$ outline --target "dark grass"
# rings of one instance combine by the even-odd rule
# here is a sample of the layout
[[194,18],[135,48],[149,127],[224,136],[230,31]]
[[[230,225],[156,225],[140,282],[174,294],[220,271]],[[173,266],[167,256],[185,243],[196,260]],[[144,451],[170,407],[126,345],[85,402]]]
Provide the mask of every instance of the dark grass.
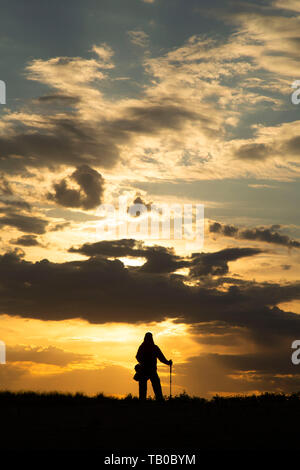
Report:
[[101,393],[91,398],[78,392],[77,394],[21,392],[15,393],[3,390],[0,394],[0,405],[1,433],[0,448],[14,450],[85,450],[89,449],[119,451],[130,449],[144,450],[171,449],[196,451],[207,450],[267,450],[300,449],[299,429],[300,415],[300,393],[290,395],[266,393],[261,395],[224,397],[216,396],[210,400],[183,394],[167,399],[165,403],[158,403],[151,399],[141,404],[137,398],[130,395],[122,399],[106,396]]

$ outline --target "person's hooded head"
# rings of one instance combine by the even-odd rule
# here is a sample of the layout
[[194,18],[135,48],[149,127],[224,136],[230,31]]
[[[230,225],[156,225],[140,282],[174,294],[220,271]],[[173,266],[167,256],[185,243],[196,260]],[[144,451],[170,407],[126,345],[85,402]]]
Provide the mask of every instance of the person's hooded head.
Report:
[[145,335],[144,340],[144,344],[146,347],[150,347],[150,348],[154,346],[153,336],[151,332],[147,332]]

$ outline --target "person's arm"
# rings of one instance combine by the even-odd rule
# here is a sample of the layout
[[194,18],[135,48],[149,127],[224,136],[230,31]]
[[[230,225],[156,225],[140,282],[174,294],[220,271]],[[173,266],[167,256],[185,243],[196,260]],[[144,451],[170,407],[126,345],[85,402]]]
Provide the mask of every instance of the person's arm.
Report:
[[167,365],[171,365],[172,364],[172,360],[168,361],[164,355],[161,351],[159,347],[157,345],[157,358],[163,363]]

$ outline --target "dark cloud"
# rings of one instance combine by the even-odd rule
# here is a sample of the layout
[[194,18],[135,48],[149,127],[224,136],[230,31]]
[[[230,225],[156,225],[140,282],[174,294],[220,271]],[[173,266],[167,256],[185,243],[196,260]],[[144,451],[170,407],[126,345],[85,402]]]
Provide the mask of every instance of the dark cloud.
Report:
[[284,143],[284,150],[289,153],[290,153],[295,156],[300,156],[300,136],[296,136],[288,140]]
[[[181,378],[185,376],[184,385],[198,394],[204,395],[214,392],[244,393],[253,390],[272,390],[277,387],[290,390],[300,383],[295,366],[291,365],[291,342],[300,335],[300,316],[282,310],[275,305],[300,298],[300,284],[259,283],[231,278],[222,278],[221,284],[210,285],[200,282],[196,285],[186,284],[192,278],[177,275],[173,273],[182,263],[192,269],[201,266],[210,277],[212,271],[206,267],[214,266],[223,272],[227,262],[256,254],[250,249],[229,249],[214,253],[197,253],[186,259],[176,256],[173,251],[159,246],[147,247],[141,241],[127,240],[103,241],[69,250],[90,256],[88,260],[56,263],[45,260],[33,263],[25,260],[17,251],[0,256],[0,283],[1,287],[0,310],[4,313],[45,320],[60,320],[79,317],[93,323],[119,322],[130,323],[161,321],[168,317],[187,324],[194,339],[207,347],[241,347],[246,344],[255,344],[255,353],[241,354],[204,354],[176,367],[177,385],[181,385]],[[10,360],[48,363],[61,365],[86,358],[66,355],[58,351],[38,350],[32,348],[28,351],[14,350]],[[121,261],[109,259],[123,256],[144,257],[147,262],[141,267],[125,267]],[[190,377],[205,374],[205,385],[202,379],[189,383]]]
[[69,188],[67,181],[64,179],[58,183],[54,184],[55,193],[49,193],[47,196],[48,199],[54,201],[63,206],[68,207],[80,207],[81,203],[81,195],[79,190]]
[[[48,124],[42,128],[31,125],[29,130],[20,128],[20,124],[10,136],[0,136],[0,153],[1,157],[0,164],[3,170],[14,172],[24,172],[27,167],[47,167],[54,170],[59,165],[65,165],[78,166],[86,164],[109,168],[114,166],[119,157],[119,146],[130,142],[134,136],[158,134],[165,129],[176,130],[181,130],[187,121],[199,121],[208,132],[213,120],[208,117],[174,104],[155,104],[150,102],[138,107],[129,107],[124,110],[122,116],[116,119],[108,119],[89,125],[79,119],[75,113],[70,113],[68,118],[62,118],[55,115],[49,117]],[[45,103],[52,103],[61,100],[61,95],[50,95],[50,98],[39,98]],[[71,100],[62,99],[71,105]],[[16,160],[15,155],[22,157]]]
[[279,153],[284,157],[287,154],[296,157],[300,157],[300,137],[296,136],[283,141],[276,144],[272,143],[273,144],[256,143],[244,144],[235,150],[234,154],[236,158],[244,160],[254,161],[263,161]]
[[104,189],[104,180],[101,174],[87,165],[81,165],[74,171],[70,177],[70,179],[78,184],[79,189],[73,189],[68,186],[68,180],[64,179],[54,185],[55,193],[49,193],[47,197],[59,204],[66,207],[81,207],[87,210],[97,207],[101,203]]
[[40,242],[39,241],[35,235],[24,235],[16,239],[10,240],[10,244],[25,246],[29,247],[30,246],[41,246]]
[[176,383],[201,396],[210,396],[225,393],[236,394],[263,393],[268,391],[273,393],[276,392],[294,393],[298,391],[300,387],[300,372],[298,368],[291,363],[291,351],[290,346],[288,343],[284,349],[270,351],[268,352],[264,351],[251,354],[227,354],[205,353],[197,357],[190,358],[183,364],[176,365]]
[[[0,144],[1,166],[4,170],[12,172],[24,172],[26,167],[47,167],[53,170],[57,169],[57,165],[65,165],[78,166],[90,163],[105,167],[110,167],[114,165],[118,156],[118,150],[114,138],[108,135],[103,134],[99,128],[95,128],[70,117],[70,118],[59,119],[49,118],[49,124],[47,128],[24,131],[20,131],[11,136],[4,136],[0,137]],[[14,158],[15,154],[23,157],[18,159]]]
[[8,199],[0,198],[0,202],[6,206],[11,207],[15,207],[20,209],[24,209],[28,211],[31,211],[31,205],[25,201],[24,200]]
[[253,144],[245,144],[239,147],[235,152],[235,156],[238,158],[246,160],[264,160],[268,158],[271,154],[272,153],[272,149],[269,145],[261,143],[260,144],[256,143],[251,143]]
[[123,239],[121,240],[96,242],[91,244],[87,243],[78,248],[71,247],[68,252],[75,253],[79,253],[88,256],[100,256],[120,258],[121,257],[141,257],[146,259],[145,263],[141,268],[137,268],[141,271],[152,273],[168,273],[173,272],[182,267],[188,266],[189,262],[181,259],[180,257],[176,255],[172,249],[159,246],[148,247],[143,244],[143,242],[132,239]]
[[172,249],[159,246],[155,246],[153,247],[148,247],[144,256],[147,260],[145,264],[140,268],[141,271],[151,273],[171,273],[181,268],[189,266],[190,263],[176,255]]
[[69,252],[82,254],[88,256],[95,256],[99,255],[103,256],[118,257],[126,256],[135,257],[142,257],[146,259],[146,263],[138,270],[151,273],[170,273],[182,268],[189,267],[191,276],[195,277],[212,275],[216,276],[227,274],[229,270],[228,266],[228,262],[236,260],[243,257],[252,256],[261,253],[261,250],[249,248],[232,248],[213,253],[195,253],[187,258],[182,258],[174,253],[173,249],[160,246],[147,247],[142,242],[138,242],[133,239],[125,239],[113,241],[103,241],[90,244],[85,244],[78,248],[70,247]]
[[192,277],[198,277],[210,275],[218,275],[218,276],[227,274],[229,270],[228,262],[237,260],[241,258],[246,257],[253,256],[262,252],[258,249],[248,248],[229,248],[217,252],[211,253],[207,253],[193,254],[192,259],[190,273]]
[[248,240],[256,240],[286,246],[290,248],[294,247],[295,248],[300,248],[300,242],[291,239],[287,236],[279,233],[267,228],[265,229],[256,228],[254,229],[245,229],[240,232],[240,238]]
[[12,362],[30,362],[46,364],[51,364],[59,366],[65,366],[72,363],[81,363],[87,360],[92,356],[87,355],[68,352],[56,347],[50,346],[42,348],[43,347],[35,347],[13,346],[15,347],[8,346],[6,349],[6,353],[7,361]]
[[120,239],[122,240],[102,241],[94,243],[86,243],[78,248],[71,247],[68,252],[75,253],[79,253],[90,257],[98,255],[108,257],[121,257],[128,256],[139,257],[144,256],[145,251],[143,248],[143,243],[133,239]]
[[277,350],[258,352],[243,354],[220,355],[219,358],[221,364],[227,369],[233,369],[239,372],[242,371],[256,371],[257,373],[266,374],[271,373],[275,375],[300,373],[292,362],[291,357],[292,351],[291,346],[288,342],[284,352],[281,346]]
[[60,222],[62,223],[58,223],[50,226],[49,229],[50,233],[52,231],[59,231],[63,230],[71,225],[70,222]]
[[232,225],[225,224],[223,225],[217,222],[215,222],[210,225],[209,230],[212,233],[221,233],[226,236],[233,237],[238,233],[238,228]]
[[232,285],[228,289],[198,285],[189,285],[184,282],[190,278],[173,274],[147,272],[137,268],[126,268],[121,261],[108,259],[103,256],[90,258],[86,260],[61,263],[53,263],[47,260],[32,263],[23,259],[16,253],[8,253],[0,257],[0,281],[1,287],[0,310],[6,314],[49,320],[59,320],[80,317],[93,323],[118,322],[138,322],[161,321],[167,318],[175,318],[186,323],[195,324],[221,321],[233,327],[247,328],[257,343],[275,345],[280,337],[296,338],[300,333],[300,319],[299,315],[282,311],[276,305],[296,299],[300,299],[300,283],[288,284],[277,284],[246,282],[240,285]]
[[148,203],[143,200],[141,196],[137,195],[134,200],[132,205],[130,206],[129,206],[127,211],[130,215],[134,217],[138,217],[141,215],[141,211],[139,209],[138,205],[143,205],[149,211],[151,210],[151,206],[152,202]]
[[72,105],[77,104],[80,100],[80,98],[78,97],[71,96],[58,93],[56,94],[52,94],[46,95],[39,97],[36,101],[43,104],[43,103],[50,104],[52,103],[66,105]]
[[277,225],[269,228],[256,228],[244,229],[236,227],[232,225],[221,224],[217,222],[213,222],[215,223],[210,224],[209,231],[212,233],[217,233],[221,234],[225,236],[232,237],[240,239],[258,241],[276,244],[288,247],[289,248],[300,248],[300,242],[291,239],[286,235],[281,234],[276,230],[281,227]]
[[7,196],[11,196],[13,195],[13,191],[9,182],[5,177],[5,176],[0,174],[0,194],[2,194]]
[[19,214],[13,212],[9,212],[0,218],[0,227],[10,226],[14,227],[23,232],[30,233],[41,234],[45,233],[47,225],[48,225],[48,221],[45,220],[38,217]]
[[208,337],[212,336],[216,338],[216,344],[220,344],[218,341],[219,339],[225,337],[223,336],[231,335],[238,331],[241,336],[245,331],[245,329],[228,325],[225,321],[213,321],[211,322],[202,324],[202,323],[191,325],[189,329],[189,333],[193,335],[194,339],[200,342],[203,342],[203,336],[205,341]]
[[127,132],[139,134],[152,134],[156,132],[160,132],[163,129],[167,129],[180,130],[185,121],[190,120],[200,120],[204,123],[208,123],[212,121],[207,117],[190,110],[184,108],[184,107],[171,104],[157,104],[145,103],[145,106],[137,107],[130,107],[126,108],[126,117],[120,118],[110,123],[109,126],[112,129],[118,130],[122,132]]

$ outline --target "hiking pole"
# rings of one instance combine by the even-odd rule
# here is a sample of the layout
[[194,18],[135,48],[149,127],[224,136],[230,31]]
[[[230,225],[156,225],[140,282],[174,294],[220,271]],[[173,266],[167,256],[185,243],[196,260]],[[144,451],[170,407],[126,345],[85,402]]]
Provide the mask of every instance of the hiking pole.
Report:
[[170,392],[169,399],[173,398],[172,397],[171,389],[172,381],[172,364],[170,364]]

